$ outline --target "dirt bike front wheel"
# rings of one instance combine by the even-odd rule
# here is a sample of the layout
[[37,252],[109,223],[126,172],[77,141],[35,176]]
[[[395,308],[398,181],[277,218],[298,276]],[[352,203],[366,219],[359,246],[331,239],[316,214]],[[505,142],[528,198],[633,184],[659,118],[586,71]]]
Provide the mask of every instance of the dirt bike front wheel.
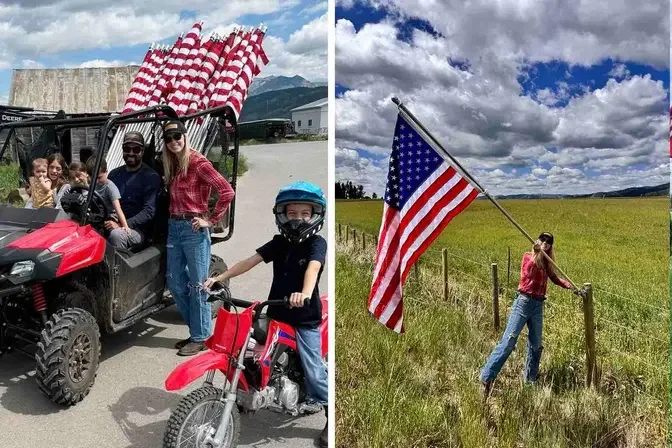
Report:
[[[164,435],[163,448],[170,448],[210,448],[202,443],[204,439],[211,429],[216,430],[222,416],[225,405],[219,398],[222,390],[215,387],[207,386],[194,390],[182,399],[169,418]],[[234,405],[221,448],[237,448],[240,429],[240,418],[238,410]]]

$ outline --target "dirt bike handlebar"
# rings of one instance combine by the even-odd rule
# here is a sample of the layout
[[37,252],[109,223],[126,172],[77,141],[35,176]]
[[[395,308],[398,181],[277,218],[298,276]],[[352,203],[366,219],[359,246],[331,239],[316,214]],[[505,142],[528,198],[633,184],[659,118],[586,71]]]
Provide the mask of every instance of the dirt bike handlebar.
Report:
[[[231,297],[229,288],[220,283],[214,283],[212,290],[207,291],[208,295],[209,295],[208,302],[219,300],[230,303],[236,307],[247,308],[252,304],[248,301],[238,299]],[[287,306],[289,303],[289,296],[282,299],[264,301],[257,304],[254,310],[254,320],[258,319],[262,309],[266,306],[282,305]],[[310,298],[305,298],[303,302],[303,306],[307,306],[310,302]]]

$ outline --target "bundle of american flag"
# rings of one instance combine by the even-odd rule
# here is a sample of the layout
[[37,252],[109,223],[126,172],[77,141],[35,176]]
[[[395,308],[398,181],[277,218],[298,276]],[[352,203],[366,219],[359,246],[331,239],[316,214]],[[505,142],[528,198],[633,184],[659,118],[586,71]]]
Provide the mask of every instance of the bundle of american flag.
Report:
[[[263,26],[235,29],[227,36],[211,35],[206,39],[201,39],[202,23],[196,23],[184,37],[179,36],[173,46],[151,45],[141,65],[127,97],[122,113],[140,110],[160,104],[166,104],[172,107],[180,117],[227,104],[232,108],[237,118],[240,114],[253,79],[269,61],[261,45],[267,29]],[[110,169],[123,164],[121,145],[123,133],[131,130],[140,131],[148,138],[152,130],[152,124],[144,123],[129,125],[115,135],[106,159]],[[211,119],[207,115],[204,119],[188,120],[187,127],[190,146],[200,151],[206,139]]]
[[403,316],[403,286],[412,266],[452,219],[466,208],[479,195],[480,187],[448,161],[449,156],[430,138],[424,138],[425,133],[415,121],[400,109],[394,134],[384,201],[384,207],[372,285],[368,301],[368,309],[378,321],[398,333],[404,333]]

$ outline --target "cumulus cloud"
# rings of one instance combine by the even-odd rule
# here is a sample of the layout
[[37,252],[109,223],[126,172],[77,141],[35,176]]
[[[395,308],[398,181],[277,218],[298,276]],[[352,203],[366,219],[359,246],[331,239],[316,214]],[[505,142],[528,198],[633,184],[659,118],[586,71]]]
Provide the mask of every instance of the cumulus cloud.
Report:
[[91,60],[76,65],[77,68],[98,68],[119,67],[131,65],[139,65],[139,62],[130,62],[118,60],[108,60],[97,59]]
[[[0,30],[4,36],[0,48],[0,69],[17,66],[17,61],[36,60],[41,56],[70,52],[116,47],[120,48],[175,38],[177,34],[187,31],[195,21],[204,20],[204,35],[208,35],[212,30],[232,29],[231,23],[242,16],[276,14],[271,20],[279,20],[283,14],[288,18],[301,12],[299,0],[232,0],[225,3],[212,2],[208,0],[191,0],[188,5],[179,0],[162,1],[160,7],[151,2],[132,0],[123,3],[98,0],[54,0],[50,1],[24,0],[5,2],[0,7]],[[326,78],[326,17],[321,22],[308,24],[298,31],[294,42],[285,41],[277,37],[270,44],[272,56],[269,68],[273,72],[263,74],[297,74]],[[321,54],[316,49],[320,44],[318,35],[321,28],[323,32],[323,59],[318,58]],[[278,31],[269,25],[267,41]],[[311,52],[304,62],[299,56],[304,49]],[[185,17],[184,12],[187,8],[195,17]],[[324,5],[316,4],[313,8],[317,13]],[[321,62],[325,67],[320,72],[315,68]],[[289,73],[287,67],[295,66],[296,71]]]
[[44,68],[44,64],[40,63],[40,62],[28,59],[24,59],[21,64],[22,68],[29,69],[39,69]]
[[611,76],[618,79],[619,78],[625,78],[629,76],[630,72],[626,65],[621,63],[617,63],[619,64],[615,64],[611,71],[609,72],[609,76]]
[[[397,109],[390,97],[398,96],[464,166],[486,187],[502,194],[526,188],[534,192],[591,192],[613,184],[614,179],[605,176],[620,172],[624,174],[622,188],[643,182],[666,182],[665,176],[652,168],[664,165],[667,124],[667,95],[662,82],[645,75],[632,76],[625,64],[615,66],[605,86],[576,83],[568,72],[561,74],[554,85],[526,93],[520,85],[537,62],[561,61],[571,64],[595,64],[609,58],[667,67],[667,50],[661,59],[655,30],[669,30],[666,18],[641,10],[628,14],[608,14],[622,26],[618,33],[606,28],[604,14],[598,19],[597,9],[569,2],[545,1],[542,5],[509,1],[493,3],[484,1],[468,2],[445,2],[426,9],[420,0],[371,0],[372,6],[384,6],[391,12],[382,22],[365,24],[358,30],[347,18],[336,21],[336,82],[349,89],[336,100],[336,129],[337,147],[363,150],[384,158],[389,154]],[[415,29],[399,39],[399,24],[407,15],[427,20],[441,35]],[[343,177],[354,170],[337,159],[337,168]],[[345,8],[359,5],[359,0],[339,2]],[[648,167],[634,172],[628,170],[634,165]],[[630,51],[635,42],[639,42],[640,52]],[[459,65],[450,61],[467,62]]]

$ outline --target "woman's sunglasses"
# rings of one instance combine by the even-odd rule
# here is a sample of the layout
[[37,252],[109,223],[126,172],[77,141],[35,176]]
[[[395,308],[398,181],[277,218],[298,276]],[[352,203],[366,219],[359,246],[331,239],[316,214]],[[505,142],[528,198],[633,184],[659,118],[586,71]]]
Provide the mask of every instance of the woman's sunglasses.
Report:
[[181,140],[182,136],[182,134],[172,134],[170,135],[164,135],[164,137],[163,138],[165,143],[169,143],[174,140],[176,142]]

